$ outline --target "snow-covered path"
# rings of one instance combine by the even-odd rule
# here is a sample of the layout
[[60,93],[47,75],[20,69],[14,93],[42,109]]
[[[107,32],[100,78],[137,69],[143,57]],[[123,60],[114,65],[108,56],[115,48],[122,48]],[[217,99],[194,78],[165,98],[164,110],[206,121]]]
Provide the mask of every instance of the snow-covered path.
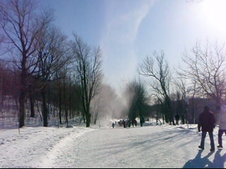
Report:
[[94,130],[82,127],[70,128],[43,127],[23,127],[19,133],[17,129],[12,129],[0,130],[0,168],[32,168],[50,166],[55,159],[55,155],[65,147],[70,142],[70,138],[73,136],[74,142],[76,138],[82,137],[85,133]]
[[68,144],[69,146],[58,154],[53,167],[93,167],[97,168],[102,167],[135,167],[139,168],[152,167],[158,168],[165,167],[169,168],[174,167],[182,168],[183,167],[189,168],[194,167],[220,167],[224,166],[224,162],[226,159],[220,156],[226,153],[222,151],[217,151],[214,153],[209,153],[209,138],[206,139],[206,151],[199,151],[197,147],[200,141],[200,134],[192,130],[186,130],[179,127],[177,128],[173,127],[171,128],[167,127],[151,126],[152,127],[135,128],[123,129],[125,128],[107,129],[96,130],[86,135],[79,140],[71,140],[72,144]]
[[[209,138],[206,138],[206,146],[204,151],[199,151],[197,148],[200,142],[200,133],[198,134],[194,125],[192,129],[187,129],[183,126],[151,126],[131,128],[126,129],[122,128],[87,128],[83,127],[67,128],[45,128],[41,127],[33,128],[27,127],[21,129],[20,135],[17,130],[0,130],[0,167],[10,168],[23,167],[46,167],[63,168],[71,167],[75,168],[88,167],[95,167],[99,168],[104,167],[110,168],[111,167],[130,167],[143,168],[147,167],[164,168],[174,167],[183,168],[181,167],[190,168],[219,167],[224,168],[226,159],[226,150],[217,150],[213,153],[209,153]],[[215,129],[215,143],[217,146],[217,129]],[[225,139],[224,148],[226,143]]]

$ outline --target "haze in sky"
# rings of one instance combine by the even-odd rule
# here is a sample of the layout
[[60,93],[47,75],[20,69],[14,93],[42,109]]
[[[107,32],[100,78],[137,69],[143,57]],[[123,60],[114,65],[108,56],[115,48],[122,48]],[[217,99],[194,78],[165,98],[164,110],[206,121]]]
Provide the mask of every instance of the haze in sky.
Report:
[[226,0],[64,0],[40,0],[38,1],[42,6],[54,8],[55,23],[71,40],[73,32],[77,34],[88,44],[94,46],[101,46],[103,57],[103,69],[105,76],[105,81],[112,86],[116,88],[120,88],[122,84],[137,76],[137,65],[142,62],[147,55],[151,56],[154,51],[160,52],[163,49],[166,58],[172,68],[182,64],[181,58],[185,50],[191,50],[198,40],[205,46],[206,40],[214,44],[216,42],[221,45],[226,41],[226,9]]

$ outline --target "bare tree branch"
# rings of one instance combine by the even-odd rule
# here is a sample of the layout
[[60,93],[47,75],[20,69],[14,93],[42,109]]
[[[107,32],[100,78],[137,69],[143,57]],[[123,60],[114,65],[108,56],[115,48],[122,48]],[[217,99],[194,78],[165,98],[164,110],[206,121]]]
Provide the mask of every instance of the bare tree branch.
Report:
[[225,83],[225,79],[226,77],[224,72],[225,72],[226,65],[225,60],[225,52],[223,51],[223,47],[219,48],[217,45],[213,46],[210,46],[208,42],[204,50],[198,42],[194,48],[193,47],[192,54],[189,54],[191,55],[186,54],[183,56],[183,60],[186,65],[188,66],[188,70],[182,70],[191,81],[195,84],[198,89],[200,89],[199,93],[201,94],[205,94],[205,96],[212,98],[216,101],[216,106],[220,106],[222,99],[226,92]]

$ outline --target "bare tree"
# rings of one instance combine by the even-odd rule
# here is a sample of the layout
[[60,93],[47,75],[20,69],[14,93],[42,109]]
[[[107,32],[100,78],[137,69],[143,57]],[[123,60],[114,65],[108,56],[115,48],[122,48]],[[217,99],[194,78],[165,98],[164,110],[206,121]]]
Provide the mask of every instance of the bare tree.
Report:
[[194,48],[193,47],[192,54],[185,53],[183,57],[183,61],[188,67],[187,69],[183,69],[183,71],[187,77],[191,80],[191,82],[196,89],[195,90],[198,95],[202,97],[206,97],[211,98],[215,100],[216,108],[220,106],[226,93],[225,79],[226,79],[225,69],[226,69],[225,55],[224,46],[220,49],[216,44],[215,46],[211,46],[207,43],[206,47],[203,50],[198,42]]
[[[152,88],[154,92],[158,95],[159,99],[161,97],[165,106],[165,119],[167,123],[169,119],[170,124],[173,123],[174,125],[174,120],[171,106],[170,93],[170,80],[171,76],[170,71],[168,64],[165,59],[164,56],[165,55],[163,51],[162,51],[160,55],[156,52],[153,53],[154,59],[151,57],[147,57],[139,67],[138,70],[139,74],[144,76],[152,78],[151,88]],[[155,62],[156,60],[156,64]]]
[[[35,1],[27,0],[20,1],[18,0],[9,0],[1,4],[0,9],[0,15],[2,16],[1,23],[1,27],[7,38],[6,43],[14,47],[15,51],[14,54],[16,54],[15,58],[17,61],[17,67],[21,70],[20,79],[20,89],[19,106],[20,104],[19,113],[19,127],[24,127],[25,109],[25,102],[27,90],[27,78],[29,71],[36,63],[29,62],[33,60],[33,55],[39,45],[40,34],[45,27],[52,19],[52,15],[46,12],[41,15],[36,15],[36,7],[37,5]],[[34,63],[30,65],[29,63]]]
[[100,48],[94,49],[93,50],[76,35],[74,35],[74,40],[72,43],[72,51],[74,55],[76,71],[78,75],[79,82],[81,86],[81,94],[83,106],[83,110],[85,114],[86,120],[86,127],[90,127],[90,122],[91,118],[90,109],[91,102],[96,94],[99,92],[99,88],[102,80],[101,59],[101,52]]
[[175,78],[174,82],[176,97],[177,104],[176,113],[180,115],[181,116],[181,120],[183,124],[185,124],[185,120],[188,120],[188,111],[187,111],[188,109],[186,101],[188,97],[188,87],[186,83],[186,78],[185,78],[179,73],[178,72],[178,76],[179,77]]
[[[38,85],[41,87],[42,103],[42,104],[43,124],[46,128],[48,125],[48,119],[47,121],[48,109],[46,103],[46,88],[49,82],[53,80],[52,76],[61,69],[66,68],[68,61],[69,63],[70,57],[67,43],[67,39],[66,36],[62,34],[60,30],[55,28],[56,27],[47,27],[47,29],[44,29],[42,33],[42,38],[40,38],[40,44],[35,54],[37,55],[37,63],[34,67],[32,74],[37,78],[40,83],[41,81],[41,85]],[[56,80],[55,76],[54,80]]]

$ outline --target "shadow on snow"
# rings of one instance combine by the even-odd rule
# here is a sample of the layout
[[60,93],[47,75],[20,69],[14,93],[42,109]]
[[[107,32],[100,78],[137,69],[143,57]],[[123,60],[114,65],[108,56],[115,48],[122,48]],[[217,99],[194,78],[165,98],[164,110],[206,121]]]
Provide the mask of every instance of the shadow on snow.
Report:
[[226,154],[222,155],[221,154],[222,151],[220,150],[218,150],[215,154],[213,162],[212,163],[209,159],[209,157],[213,155],[215,153],[210,153],[204,157],[201,157],[201,155],[203,151],[200,150],[194,159],[190,160],[186,163],[185,164],[183,167],[184,168],[224,168],[224,164],[226,161]]

